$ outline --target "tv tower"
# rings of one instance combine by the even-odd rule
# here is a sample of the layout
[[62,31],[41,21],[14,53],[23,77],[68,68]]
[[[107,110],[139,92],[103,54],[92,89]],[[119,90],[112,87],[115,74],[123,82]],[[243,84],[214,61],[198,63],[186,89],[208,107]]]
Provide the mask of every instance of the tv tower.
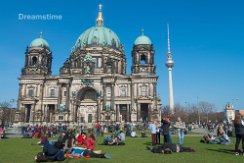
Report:
[[168,41],[168,48],[167,59],[165,64],[168,69],[169,79],[169,95],[170,109],[170,113],[173,114],[174,114],[174,102],[173,89],[172,74],[172,69],[174,65],[174,61],[173,61],[170,49],[170,37],[169,28],[169,24],[167,24]]

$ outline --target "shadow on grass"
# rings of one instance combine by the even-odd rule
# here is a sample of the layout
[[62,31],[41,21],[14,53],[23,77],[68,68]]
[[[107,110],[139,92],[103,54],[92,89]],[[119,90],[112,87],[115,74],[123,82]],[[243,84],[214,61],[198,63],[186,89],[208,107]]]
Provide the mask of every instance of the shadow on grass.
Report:
[[153,144],[151,143],[153,142],[147,142],[143,143],[143,144],[148,146]]
[[229,154],[234,155],[232,154],[236,151],[229,149],[206,149],[208,150],[218,152]]

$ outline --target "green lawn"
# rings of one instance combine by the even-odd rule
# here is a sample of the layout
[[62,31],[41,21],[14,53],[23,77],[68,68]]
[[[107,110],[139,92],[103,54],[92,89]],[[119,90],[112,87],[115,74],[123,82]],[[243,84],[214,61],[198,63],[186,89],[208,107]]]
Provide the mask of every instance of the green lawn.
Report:
[[[236,156],[230,151],[234,149],[234,141],[232,138],[232,144],[228,146],[224,145],[219,145],[203,144],[199,142],[200,137],[194,136],[185,136],[185,146],[194,148],[197,151],[193,153],[185,153],[161,154],[155,154],[145,149],[150,143],[150,138],[126,138],[126,146],[104,146],[99,144],[102,140],[101,136],[98,139],[98,144],[96,149],[100,149],[105,152],[112,154],[112,159],[67,159],[63,162],[75,163],[84,162],[110,162],[115,163],[119,162],[128,163],[137,163],[146,162],[153,163],[157,162],[174,163],[234,163],[244,163],[244,156]],[[34,157],[40,150],[41,152],[41,147],[37,145],[31,145],[39,140],[33,139],[9,138],[11,139],[0,140],[0,163],[34,163]],[[177,137],[174,136],[172,141],[176,142]]]

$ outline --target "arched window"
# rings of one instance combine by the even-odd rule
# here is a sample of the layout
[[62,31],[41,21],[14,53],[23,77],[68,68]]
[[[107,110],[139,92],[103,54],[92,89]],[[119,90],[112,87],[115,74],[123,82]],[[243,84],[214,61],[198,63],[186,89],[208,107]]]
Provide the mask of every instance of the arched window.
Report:
[[55,90],[56,89],[52,88],[50,90],[50,97],[55,97]]
[[120,88],[120,96],[124,96],[122,97],[126,96],[126,91],[127,89],[125,85],[122,85]]
[[32,65],[36,65],[37,63],[37,57],[32,57]]
[[106,95],[107,97],[111,97],[111,91],[112,91],[110,86],[107,86],[106,89]]
[[88,123],[92,123],[92,114],[88,114]]
[[34,91],[35,87],[31,85],[31,86],[28,87],[27,92],[27,96],[32,97],[34,97]]
[[141,88],[141,96],[147,96],[147,85],[142,85]]
[[28,89],[28,95],[29,97],[33,97],[34,95],[34,89]]
[[140,64],[146,64],[146,57],[143,53],[140,58]]

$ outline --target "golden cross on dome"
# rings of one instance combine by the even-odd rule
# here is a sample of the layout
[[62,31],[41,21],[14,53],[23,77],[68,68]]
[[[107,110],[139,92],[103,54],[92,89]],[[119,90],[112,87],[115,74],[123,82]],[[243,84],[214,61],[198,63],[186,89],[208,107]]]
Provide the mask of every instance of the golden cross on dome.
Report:
[[104,22],[102,12],[102,4],[99,4],[99,9],[98,16],[96,20],[98,26],[104,25],[103,24],[103,20]]

